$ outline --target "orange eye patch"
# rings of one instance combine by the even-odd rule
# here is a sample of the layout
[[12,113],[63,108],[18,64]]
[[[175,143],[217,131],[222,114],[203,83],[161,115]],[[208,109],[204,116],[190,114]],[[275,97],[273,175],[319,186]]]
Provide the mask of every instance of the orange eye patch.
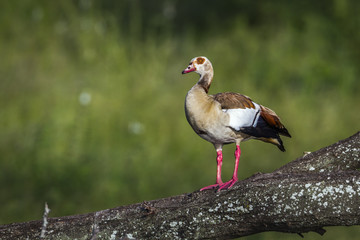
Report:
[[196,59],[196,63],[199,64],[203,64],[205,61],[205,59],[200,57]]

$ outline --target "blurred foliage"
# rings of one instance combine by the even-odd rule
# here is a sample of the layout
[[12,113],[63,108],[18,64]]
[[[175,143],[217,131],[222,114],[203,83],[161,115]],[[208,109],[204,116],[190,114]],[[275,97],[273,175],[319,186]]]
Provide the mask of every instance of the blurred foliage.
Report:
[[[183,105],[185,94],[198,78],[195,74],[180,75],[193,56],[204,55],[211,60],[215,69],[215,79],[210,92],[235,91],[251,96],[255,101],[271,108],[279,114],[292,135],[293,139],[284,139],[287,153],[282,153],[272,145],[254,141],[242,144],[242,163],[239,170],[240,179],[259,171],[269,172],[301,155],[303,151],[312,151],[358,132],[360,119],[358,104],[360,100],[359,67],[360,61],[359,2],[347,0],[321,1],[188,1],[146,1],[134,0],[112,1],[71,1],[22,0],[0,2],[0,50],[1,54],[0,75],[0,190],[0,224],[41,219],[44,202],[49,202],[52,217],[82,213],[194,191],[215,181],[216,161],[213,146],[195,135],[185,119]],[[356,227],[330,229],[326,239],[348,239],[349,235],[360,233]],[[224,148],[224,179],[230,178],[233,168],[233,145]],[[248,239],[287,239],[290,235],[275,233],[264,233]]]

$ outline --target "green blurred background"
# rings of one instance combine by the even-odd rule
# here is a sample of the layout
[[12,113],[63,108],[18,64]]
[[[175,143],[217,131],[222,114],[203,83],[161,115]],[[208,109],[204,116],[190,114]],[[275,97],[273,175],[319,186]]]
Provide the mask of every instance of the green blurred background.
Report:
[[[212,145],[197,136],[186,121],[183,108],[185,94],[199,78],[196,74],[180,75],[192,57],[205,55],[212,61],[215,71],[215,79],[209,93],[233,91],[248,95],[255,101],[271,108],[277,112],[294,138],[284,140],[287,151],[283,153],[272,145],[254,141],[243,143],[239,176],[244,179],[256,172],[269,172],[302,155],[303,151],[313,151],[351,135],[359,130],[360,85],[358,80],[360,59],[360,2],[348,0],[318,1],[236,1],[145,0],[99,1],[86,0],[76,1],[19,0],[0,2],[0,189],[0,224],[41,219],[44,203],[48,201],[52,217],[84,213],[194,191],[215,181],[216,155]],[[347,239],[360,233],[359,227],[343,228],[327,228],[329,232],[322,238],[312,233],[304,235],[314,239]],[[233,145],[225,146],[223,168],[224,180],[230,178],[233,170]],[[263,233],[246,239],[289,239],[295,236],[279,233]]]

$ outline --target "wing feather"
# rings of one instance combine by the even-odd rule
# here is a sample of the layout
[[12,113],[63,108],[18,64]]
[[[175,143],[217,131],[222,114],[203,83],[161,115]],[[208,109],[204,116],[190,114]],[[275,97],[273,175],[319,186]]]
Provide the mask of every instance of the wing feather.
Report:
[[229,120],[229,126],[237,131],[244,127],[252,127],[256,126],[258,119],[260,115],[260,105],[255,103],[247,96],[236,93],[228,92],[223,93],[219,93],[213,96],[215,100],[219,102],[223,111],[229,114],[230,119]]
[[[276,113],[271,109],[253,102],[249,97],[238,93],[228,92],[223,93],[219,93],[212,96],[215,100],[219,102],[223,111],[228,113],[230,117],[230,126],[237,131],[239,131],[243,128],[252,127],[256,127],[258,123],[260,117],[268,127],[272,128],[276,132],[284,136],[291,137],[288,131],[282,123]],[[259,128],[263,128],[262,124],[260,124]]]
[[223,92],[225,93],[220,93],[213,95],[214,100],[218,101],[221,105],[222,109],[238,109],[238,108],[242,109],[249,108],[255,108],[255,106],[252,100],[248,97],[244,95],[236,93],[230,92]]
[[229,121],[229,126],[237,131],[241,131],[241,128],[248,127],[255,127],[257,124],[258,119],[260,115],[260,109],[259,105],[255,104],[258,106],[255,108],[250,108],[240,109],[242,108],[234,109],[223,109],[224,112],[228,113],[230,118]]
[[262,106],[260,106],[261,111],[260,112],[261,117],[273,128],[275,128],[279,133],[280,134],[284,136],[291,137],[291,136],[288,131],[285,127],[281,122],[279,117],[278,117],[274,111],[266,107]]

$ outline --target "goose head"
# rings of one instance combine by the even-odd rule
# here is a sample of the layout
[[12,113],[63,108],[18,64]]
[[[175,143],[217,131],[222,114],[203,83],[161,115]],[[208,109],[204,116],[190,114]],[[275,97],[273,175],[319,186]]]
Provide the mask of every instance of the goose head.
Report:
[[195,72],[199,74],[201,76],[205,75],[207,73],[213,73],[213,70],[211,62],[205,57],[203,56],[198,56],[200,57],[196,57],[191,60],[187,68],[182,71],[182,74],[185,74],[191,72]]

